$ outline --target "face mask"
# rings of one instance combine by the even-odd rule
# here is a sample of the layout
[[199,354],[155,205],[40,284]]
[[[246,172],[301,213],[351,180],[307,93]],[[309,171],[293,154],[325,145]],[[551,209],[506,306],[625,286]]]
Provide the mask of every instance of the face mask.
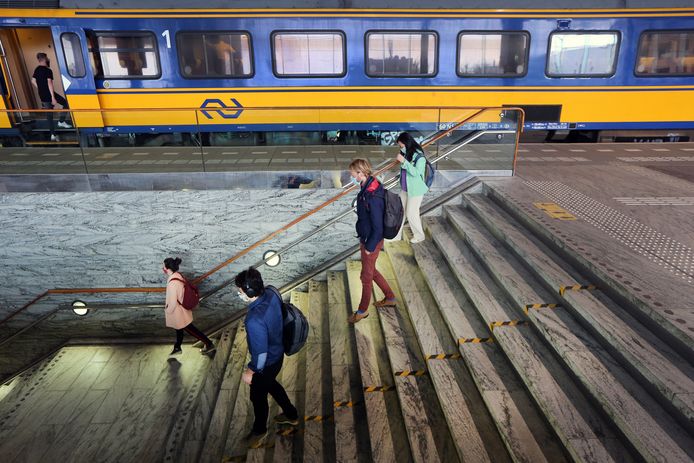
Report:
[[404,156],[406,153],[406,148],[401,148],[400,151]]
[[351,183],[352,183],[356,185],[360,185],[360,184],[359,180],[355,177],[352,176],[351,179]]
[[245,303],[250,302],[250,299],[246,294],[239,290],[237,293],[238,297]]

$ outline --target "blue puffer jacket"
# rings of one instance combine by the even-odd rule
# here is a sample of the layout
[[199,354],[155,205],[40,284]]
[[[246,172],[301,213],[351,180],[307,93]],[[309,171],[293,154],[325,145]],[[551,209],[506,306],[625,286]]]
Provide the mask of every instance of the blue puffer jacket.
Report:
[[361,242],[369,252],[374,252],[378,243],[383,239],[384,226],[383,221],[385,205],[385,193],[383,187],[378,180],[370,176],[362,186],[357,198],[357,216],[356,231]]

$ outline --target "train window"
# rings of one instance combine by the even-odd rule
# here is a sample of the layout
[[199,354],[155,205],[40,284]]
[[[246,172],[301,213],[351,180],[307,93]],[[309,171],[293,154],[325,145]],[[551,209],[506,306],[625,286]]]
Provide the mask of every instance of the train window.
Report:
[[80,39],[78,35],[70,32],[61,34],[61,41],[68,72],[71,77],[79,78],[84,77],[86,73],[85,66],[85,62],[83,57]]
[[436,75],[436,63],[437,35],[433,32],[420,32],[414,33],[393,31],[391,32],[368,32],[366,36],[366,47],[367,75],[374,77],[430,77]]
[[550,35],[546,74],[551,77],[608,77],[614,75],[616,67],[617,55],[619,43],[619,32],[606,31],[604,32],[555,32]]
[[527,69],[529,33],[525,32],[484,32],[467,31],[459,33],[458,44],[458,65],[457,70],[459,77],[512,77],[526,75]]
[[95,77],[109,79],[159,78],[160,74],[155,34],[147,32],[95,32],[89,34],[90,44],[90,50]]
[[253,75],[250,34],[243,32],[227,32],[215,31],[213,32],[181,32],[177,34],[178,56],[182,75],[187,78],[249,77]]
[[640,38],[635,72],[637,76],[681,76],[694,75],[694,31],[649,31],[642,34]]
[[344,34],[340,32],[315,31],[309,32],[283,32],[274,32],[272,38],[274,71],[277,76],[288,77],[315,76],[313,77],[340,76],[345,75],[345,57]]

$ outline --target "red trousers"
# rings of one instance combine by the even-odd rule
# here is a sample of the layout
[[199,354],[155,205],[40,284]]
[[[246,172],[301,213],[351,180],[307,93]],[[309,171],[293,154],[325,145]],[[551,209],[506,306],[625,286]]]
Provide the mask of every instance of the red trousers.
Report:
[[373,282],[375,281],[384,294],[387,299],[394,299],[395,295],[384,277],[376,270],[376,262],[383,245],[383,240],[376,245],[375,251],[367,255],[363,242],[360,246],[362,268],[360,278],[362,282],[362,294],[358,310],[363,312],[368,310],[373,291]]

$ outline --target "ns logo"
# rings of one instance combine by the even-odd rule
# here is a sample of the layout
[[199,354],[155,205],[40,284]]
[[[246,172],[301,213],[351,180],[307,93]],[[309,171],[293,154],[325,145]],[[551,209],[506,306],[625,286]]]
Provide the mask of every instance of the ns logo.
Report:
[[200,107],[202,115],[209,119],[213,119],[218,116],[224,119],[237,119],[243,111],[243,106],[234,98],[229,98],[232,104],[228,105],[220,99],[211,98],[213,99],[206,99]]

